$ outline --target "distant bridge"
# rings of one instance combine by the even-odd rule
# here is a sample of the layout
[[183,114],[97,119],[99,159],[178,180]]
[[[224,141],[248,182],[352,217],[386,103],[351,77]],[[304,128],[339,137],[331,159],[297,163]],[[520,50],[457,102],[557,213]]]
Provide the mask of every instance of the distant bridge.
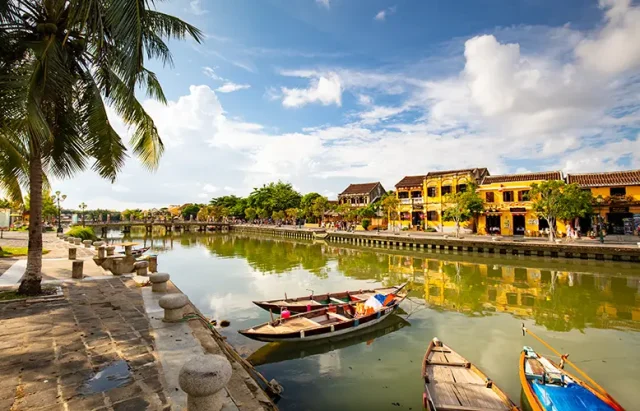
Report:
[[[145,227],[147,232],[151,232],[154,227],[164,227],[167,232],[178,231],[192,231],[193,228],[196,231],[229,231],[231,223],[193,221],[179,221],[181,220],[167,221],[149,220],[145,221],[90,222],[86,221],[83,226],[91,227],[96,230],[100,230],[104,237],[110,229],[119,229],[125,233],[129,233],[132,227]],[[78,225],[82,225],[80,222]]]

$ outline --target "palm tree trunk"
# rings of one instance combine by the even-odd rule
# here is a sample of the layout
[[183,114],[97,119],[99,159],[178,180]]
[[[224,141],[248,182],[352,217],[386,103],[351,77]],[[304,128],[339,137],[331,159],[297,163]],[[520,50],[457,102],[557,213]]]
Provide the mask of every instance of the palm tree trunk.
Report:
[[29,168],[30,192],[30,217],[28,243],[28,250],[27,267],[18,291],[20,294],[31,295],[36,295],[41,293],[41,285],[42,251],[43,247],[42,242],[42,193],[43,177],[42,162],[39,148],[32,149]]

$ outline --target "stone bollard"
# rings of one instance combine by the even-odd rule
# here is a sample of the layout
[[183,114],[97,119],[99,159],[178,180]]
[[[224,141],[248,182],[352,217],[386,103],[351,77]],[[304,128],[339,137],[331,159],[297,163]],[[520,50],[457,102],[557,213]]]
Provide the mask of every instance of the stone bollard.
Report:
[[92,240],[84,240],[83,243],[85,248],[90,248],[92,244]]
[[97,248],[104,245],[105,244],[104,241],[95,241],[94,243],[93,241],[93,245],[96,249]]
[[127,245],[123,248],[125,248],[125,256],[132,256],[132,254],[133,246],[129,245]]
[[73,247],[70,247],[68,250],[68,259],[71,260],[75,260],[76,258],[77,252],[77,248]]
[[164,322],[176,322],[181,320],[183,316],[183,309],[187,304],[189,300],[185,294],[171,294],[163,296],[159,299],[159,303],[160,307],[164,309]]
[[73,237],[69,236],[68,235],[65,239],[65,241],[69,243],[73,243]]
[[122,275],[122,271],[123,271],[122,267],[123,261],[121,258],[117,258],[112,260],[112,266],[111,270],[112,274],[117,276]]
[[201,355],[191,359],[185,363],[179,373],[179,384],[181,389],[187,393],[187,411],[220,411],[226,403],[226,394],[224,388],[230,380],[232,375],[232,368],[229,362],[225,357],[218,355]]
[[149,263],[146,261],[138,261],[134,263],[134,271],[135,269],[137,275],[140,276],[147,276],[148,274],[148,269]]
[[72,262],[72,278],[75,279],[82,279],[83,277],[83,261],[81,260],[76,260]]
[[64,234],[59,237],[64,241],[66,241],[68,237],[68,235]]
[[163,292],[161,293],[167,292],[167,283],[170,278],[169,273],[158,273],[149,275],[149,280],[152,285],[152,292]]
[[82,239],[80,238],[74,238],[74,244],[77,245],[81,245],[82,243]]
[[106,247],[102,245],[98,247],[98,258],[103,259],[106,257]]
[[115,246],[107,246],[106,249],[106,255],[109,256],[113,256],[115,253]]
[[157,255],[150,255],[148,256],[149,268],[149,272],[150,272],[154,273],[158,271],[157,266]]

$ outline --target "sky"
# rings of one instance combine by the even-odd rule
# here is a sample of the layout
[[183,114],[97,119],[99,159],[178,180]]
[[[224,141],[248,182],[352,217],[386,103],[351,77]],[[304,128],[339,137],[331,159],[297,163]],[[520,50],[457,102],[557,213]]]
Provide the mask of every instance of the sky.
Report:
[[[157,171],[148,171],[132,155],[115,182],[101,179],[89,170],[64,181],[53,181],[53,189],[68,195],[64,207],[73,208],[83,201],[91,208],[150,208],[191,202],[206,203],[213,197],[231,194],[246,196],[257,186],[281,179],[303,193],[314,191],[333,199],[351,183],[379,181],[389,190],[404,176],[455,168],[488,167],[491,174],[554,170],[574,173],[640,168],[640,5],[630,0],[581,1],[577,0],[423,0],[176,0],[159,3],[162,11],[173,14],[201,28],[206,37],[202,45],[192,41],[170,41],[174,65],[163,67],[160,62],[148,62],[149,68],[157,73],[169,101],[165,106],[140,94],[140,99],[155,121],[166,149]],[[119,118],[111,116],[117,130],[127,139],[132,134]]]

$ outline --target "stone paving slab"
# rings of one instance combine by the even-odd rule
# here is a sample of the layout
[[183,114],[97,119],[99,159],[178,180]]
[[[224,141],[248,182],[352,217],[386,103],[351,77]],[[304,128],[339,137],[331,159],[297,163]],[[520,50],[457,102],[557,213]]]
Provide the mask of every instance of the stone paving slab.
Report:
[[[24,302],[0,304],[0,404],[1,410],[171,410],[170,401],[166,393],[164,381],[140,292],[130,279],[114,278],[109,280],[77,282],[63,285],[66,299],[53,302],[28,304]],[[102,392],[88,393],[84,391],[83,384],[97,372],[118,361],[126,361],[131,377],[125,385]]]

